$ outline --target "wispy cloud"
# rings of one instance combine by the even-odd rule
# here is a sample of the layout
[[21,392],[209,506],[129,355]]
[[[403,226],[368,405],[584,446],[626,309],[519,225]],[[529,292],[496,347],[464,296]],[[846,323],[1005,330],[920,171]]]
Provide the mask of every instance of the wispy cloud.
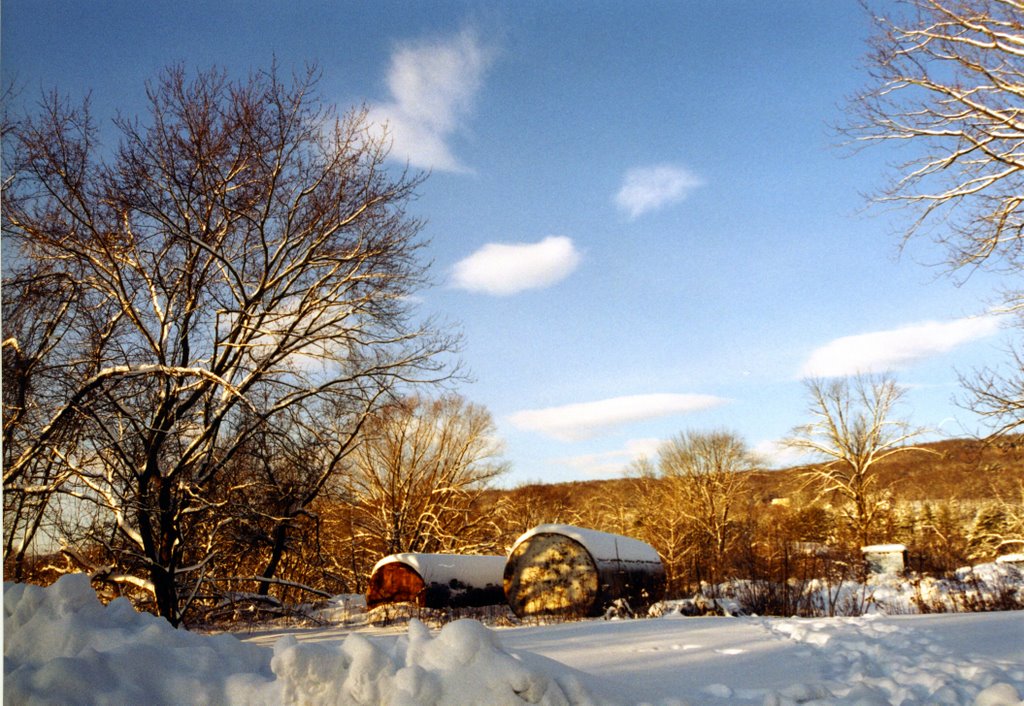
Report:
[[408,161],[412,166],[443,171],[468,171],[452,151],[449,140],[463,125],[471,110],[487,69],[493,60],[494,52],[482,44],[473,31],[467,30],[444,40],[401,43],[392,54],[387,81],[392,100],[371,107],[370,121],[389,126],[393,140],[391,157]]
[[536,243],[487,244],[453,266],[451,280],[453,286],[470,291],[505,297],[526,290],[548,287],[562,280],[575,270],[580,261],[581,257],[571,238],[563,236],[550,236]]
[[644,457],[654,458],[663,441],[657,438],[641,438],[628,440],[623,448],[605,452],[568,457],[556,460],[580,471],[585,476],[593,478],[605,478],[624,475],[632,463]]
[[510,416],[510,421],[517,429],[534,431],[561,441],[577,441],[591,438],[608,429],[635,422],[705,410],[725,404],[727,400],[715,396],[698,394],[653,393],[641,395],[625,396],[548,408],[520,411]]
[[624,176],[623,183],[615,198],[617,206],[633,218],[685,199],[692,191],[704,183],[700,178],[684,167],[669,164],[632,168]]
[[863,373],[876,373],[905,368],[922,360],[945,353],[963,344],[996,334],[1000,327],[999,317],[990,315],[957,319],[946,322],[925,322],[891,330],[874,332],[838,338],[813,351],[799,373],[804,377],[838,377]]

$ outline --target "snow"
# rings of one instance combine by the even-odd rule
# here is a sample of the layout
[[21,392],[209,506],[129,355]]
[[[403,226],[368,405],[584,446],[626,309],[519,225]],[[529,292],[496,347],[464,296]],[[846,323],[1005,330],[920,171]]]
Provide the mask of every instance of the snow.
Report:
[[103,607],[84,576],[71,575],[48,587],[4,584],[4,701],[19,704],[95,703],[306,704],[656,704],[662,706],[740,704],[973,704],[977,706],[1020,704],[1024,690],[1024,611],[929,615],[871,615],[843,618],[681,617],[677,615],[637,620],[597,620],[492,630],[473,620],[459,620],[433,631],[413,620],[405,631],[339,627],[283,631],[250,636],[204,635],[173,629],[162,619],[135,612],[123,598]]
[[338,635],[336,640],[300,642],[296,635],[282,636],[271,648],[242,642],[230,635],[208,636],[173,629],[165,620],[136,612],[124,598],[102,606],[84,575],[68,575],[48,588],[4,583],[4,701],[14,704],[207,704],[272,705],[385,704],[404,705],[457,704],[543,704],[554,706],[597,703],[584,690],[573,670],[535,658],[530,664],[547,664],[547,669],[530,666],[503,649],[495,632],[472,620],[450,622],[435,637],[421,622],[410,622],[408,634],[378,641],[359,633]]
[[377,562],[371,573],[375,573],[383,566],[390,563],[400,563],[408,566],[416,571],[426,584],[435,583],[448,584],[452,579],[469,586],[482,587],[489,585],[501,586],[506,557],[497,555],[463,555],[441,554],[402,553],[387,556]]
[[620,562],[631,562],[661,564],[660,557],[652,546],[634,538],[561,524],[544,524],[535,527],[520,536],[513,545],[510,555],[522,542],[537,534],[559,534],[573,539],[585,548],[599,567]]
[[348,625],[358,622],[365,622],[365,615],[367,608],[366,597],[362,594],[341,594],[332,597],[327,603],[314,606],[310,606],[306,612],[317,621],[328,624],[337,625]]
[[136,612],[127,599],[117,599],[103,607],[84,575],[68,575],[49,587],[4,583],[4,701],[13,704],[48,703],[80,704],[179,703],[226,703],[236,674],[264,680],[272,678],[265,648],[244,644],[229,635],[205,636],[173,629],[165,620]]
[[864,553],[880,553],[903,552],[907,550],[906,546],[902,544],[881,544],[877,545],[862,546],[861,551]]

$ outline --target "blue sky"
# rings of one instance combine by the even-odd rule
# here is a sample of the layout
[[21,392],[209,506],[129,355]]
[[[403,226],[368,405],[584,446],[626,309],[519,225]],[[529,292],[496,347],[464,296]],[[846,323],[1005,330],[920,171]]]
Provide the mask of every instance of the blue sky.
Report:
[[238,75],[276,60],[287,71],[315,61],[323,70],[322,93],[342,109],[364,102],[393,132],[395,161],[432,171],[412,209],[425,220],[436,287],[423,292],[422,308],[459,324],[465,339],[464,362],[475,378],[459,392],[493,412],[512,470],[505,483],[610,477],[678,431],[727,428],[781,464],[772,444],[808,418],[801,377],[843,375],[859,370],[890,371],[910,389],[903,415],[941,435],[959,436],[979,430],[972,416],[953,404],[958,372],[999,362],[1007,338],[997,317],[984,315],[995,295],[996,281],[980,272],[960,283],[931,266],[943,254],[923,240],[897,256],[897,233],[910,214],[866,208],[863,194],[880,186],[900,151],[886,146],[852,154],[831,126],[843,123],[847,97],[863,86],[868,18],[854,0],[614,2],[196,2],[154,3],[5,0],[2,19],[2,71],[26,87],[23,98],[51,86],[77,97],[89,90],[98,116],[140,109],[144,81],[172,62],[223,67]]

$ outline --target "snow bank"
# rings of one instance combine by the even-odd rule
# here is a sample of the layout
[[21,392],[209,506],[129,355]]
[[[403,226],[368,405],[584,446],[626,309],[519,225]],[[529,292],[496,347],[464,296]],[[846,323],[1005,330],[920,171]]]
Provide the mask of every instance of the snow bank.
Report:
[[866,597],[866,612],[895,614],[925,612],[971,612],[1004,609],[1024,604],[1024,571],[1012,563],[986,563],[957,570],[952,578],[919,577],[874,577],[866,586],[852,585],[851,590]]
[[85,575],[66,575],[48,588],[23,584],[4,583],[4,701],[14,704],[62,704],[198,703],[217,704],[230,702],[235,674],[264,682],[271,680],[268,649],[245,645],[232,636],[203,636],[172,628],[164,619],[136,612],[127,599],[119,598],[105,606],[100,602]]
[[365,596],[361,594],[340,594],[333,597],[324,604],[312,607],[307,611],[317,620],[328,624],[337,625],[362,624],[366,622],[365,615],[367,609]]
[[447,624],[435,638],[421,622],[412,620],[408,635],[398,640],[389,654],[365,637],[355,634],[348,635],[340,645],[299,643],[292,637],[284,638],[275,645],[272,665],[280,690],[280,702],[315,706],[341,704],[491,704],[497,705],[536,704],[555,706],[593,703],[580,684],[572,678],[557,679],[530,669],[502,649],[493,632],[476,621],[462,620]]
[[359,633],[325,644],[298,643],[293,636],[279,639],[272,650],[244,643],[229,635],[206,636],[173,629],[165,620],[136,612],[124,598],[103,607],[84,575],[68,575],[49,588],[20,584],[4,584],[4,701],[20,704],[174,704],[319,705],[363,704],[426,705],[487,703],[499,705],[534,704],[561,706],[595,703],[576,679],[560,664],[555,675],[529,667],[503,649],[494,633],[476,621],[462,620],[446,625],[435,638],[417,620],[411,623],[409,633],[385,649]]
[[[1012,563],[1003,562],[982,564],[958,569],[949,579],[918,575],[878,574],[869,576],[867,581],[810,579],[802,582],[792,580],[788,586],[790,614],[821,616],[897,615],[944,612],[978,612],[1015,609],[1024,606],[1024,569]],[[713,586],[706,586],[692,599],[662,602],[653,607],[652,615],[771,614],[784,608],[778,605],[769,606],[766,612],[759,608],[759,598],[764,594],[779,594],[782,585],[762,581],[734,580]]]

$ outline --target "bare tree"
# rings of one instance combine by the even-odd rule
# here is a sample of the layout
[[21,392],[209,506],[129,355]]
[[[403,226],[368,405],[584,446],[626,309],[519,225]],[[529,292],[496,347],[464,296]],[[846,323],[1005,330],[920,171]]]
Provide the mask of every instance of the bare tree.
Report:
[[753,458],[742,440],[729,431],[684,432],[664,443],[659,449],[656,464],[646,461],[638,465],[642,479],[646,479],[648,492],[654,491],[655,503],[662,508],[653,512],[645,521],[651,541],[663,554],[666,565],[676,565],[674,570],[667,567],[671,582],[678,588],[679,576],[688,560],[694,566],[698,580],[717,580],[738,537],[737,511],[744,498],[748,478],[745,472],[753,469]]
[[891,377],[860,375],[851,379],[807,380],[806,386],[810,401],[811,422],[796,429],[786,443],[792,448],[812,454],[825,460],[805,472],[807,480],[817,485],[821,495],[836,494],[849,503],[847,517],[858,541],[865,545],[870,542],[874,525],[884,507],[884,492],[876,472],[878,463],[894,455],[912,450],[924,450],[909,444],[924,432],[893,416],[905,392]]
[[[148,86],[148,112],[144,119],[116,118],[120,141],[115,151],[102,152],[88,103],[76,108],[54,94],[44,98],[37,112],[14,124],[4,156],[10,183],[4,194],[3,226],[18,259],[76,284],[61,295],[79,313],[46,353],[48,369],[61,371],[66,384],[60,394],[43,400],[4,471],[4,487],[21,482],[38,458],[57,458],[72,476],[62,490],[96,507],[105,520],[92,537],[134,581],[149,585],[159,613],[176,625],[213,565],[232,495],[249,481],[231,478],[233,460],[257,432],[287,427],[316,435],[327,408],[351,430],[386,396],[409,382],[446,376],[439,355],[455,344],[431,322],[416,322],[409,295],[425,283],[425,266],[418,261],[420,223],[405,212],[420,178],[385,171],[386,137],[369,131],[364,110],[339,118],[316,97],[314,70],[285,84],[272,69],[236,83],[215,70],[189,78],[181,67],[171,67]],[[339,455],[353,434],[315,436],[327,455]],[[323,485],[314,479],[304,496],[306,502]],[[35,314],[39,322],[49,316],[44,306]],[[69,447],[73,428],[83,439]]]
[[[893,181],[877,196],[878,200],[911,206],[917,214],[905,234],[904,243],[925,229],[947,249],[946,270],[963,273],[982,267],[1009,275],[1011,287],[1003,293],[1003,311],[1024,313],[1024,293],[1019,284],[1024,265],[1024,14],[1024,5],[1018,0],[903,0],[875,17],[876,32],[870,57],[871,84],[853,100],[853,116],[846,130],[859,142],[901,144],[910,157],[897,167]],[[983,370],[966,380],[970,406],[997,423],[997,433],[1009,433],[1024,425],[1024,389],[1021,385],[1021,353],[1019,347],[1013,348],[1010,373]]]
[[635,502],[639,512],[638,535],[657,549],[666,571],[666,596],[670,598],[679,597],[689,585],[689,569],[699,553],[690,522],[678,509],[684,502],[681,483],[669,483],[660,477],[655,462],[645,458],[634,463],[632,470],[638,476],[639,492]]
[[[368,542],[373,543],[382,555],[401,552],[473,551],[476,531],[485,527],[486,518],[475,515],[474,503],[490,481],[502,473],[506,467],[498,458],[500,446],[494,437],[494,426],[490,414],[483,408],[454,395],[447,395],[437,399],[414,397],[403,399],[380,409],[364,426],[359,445],[352,454],[352,497],[360,509],[360,526]],[[487,543],[483,534],[478,540]]]

